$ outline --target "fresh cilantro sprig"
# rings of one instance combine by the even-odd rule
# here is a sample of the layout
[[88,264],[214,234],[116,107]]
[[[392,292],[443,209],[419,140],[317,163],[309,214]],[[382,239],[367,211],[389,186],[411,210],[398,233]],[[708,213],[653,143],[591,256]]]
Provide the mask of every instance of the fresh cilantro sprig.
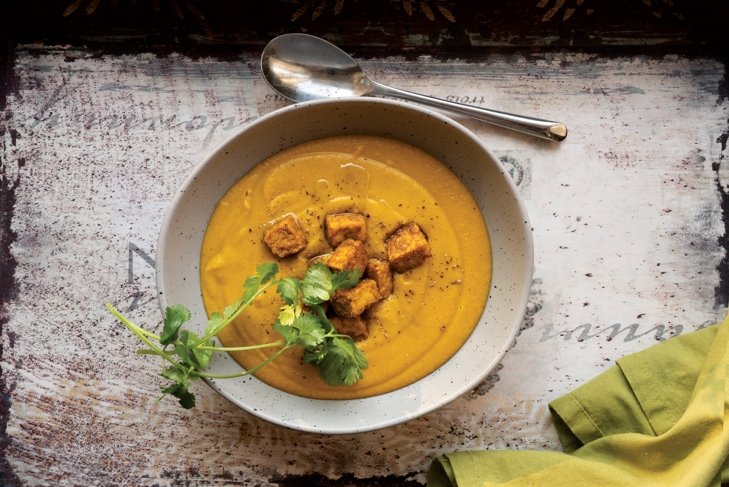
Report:
[[[105,306],[117,318],[145,344],[146,348],[138,349],[137,353],[161,356],[163,363],[162,376],[172,382],[162,388],[162,398],[169,394],[176,397],[183,408],[189,409],[195,406],[195,398],[189,384],[200,378],[217,379],[236,378],[254,373],[291,348],[300,347],[304,349],[304,361],[317,366],[323,379],[330,385],[351,385],[360,380],[367,365],[367,359],[348,335],[337,333],[326,315],[323,305],[337,290],[355,286],[360,276],[358,272],[349,271],[333,273],[321,263],[310,266],[302,279],[291,277],[276,278],[279,268],[274,262],[257,265],[256,273],[245,279],[242,297],[223,310],[212,314],[202,337],[182,327],[192,318],[189,309],[182,305],[172,305],[165,309],[162,331],[159,336],[133,323],[109,303]],[[232,347],[215,346],[214,338],[260,295],[274,285],[283,302],[272,328],[281,336],[282,340],[256,345]],[[213,353],[254,350],[266,348],[279,348],[271,356],[250,369],[232,374],[214,374],[206,371]]]

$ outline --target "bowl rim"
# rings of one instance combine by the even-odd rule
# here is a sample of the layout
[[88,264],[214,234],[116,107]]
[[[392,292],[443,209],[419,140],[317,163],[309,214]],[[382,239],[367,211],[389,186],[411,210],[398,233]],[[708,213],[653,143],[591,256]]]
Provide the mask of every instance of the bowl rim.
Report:
[[[276,109],[245,124],[217,145],[188,175],[167,207],[161,226],[155,256],[156,287],[159,307],[164,315],[168,296],[163,289],[165,254],[171,234],[170,230],[177,210],[190,188],[210,163],[225,153],[227,147],[244,133],[289,113],[327,104],[346,104],[351,103],[389,106],[415,111],[451,126],[473,142],[493,160],[501,170],[504,182],[511,193],[519,215],[524,247],[524,270],[519,282],[526,282],[520,294],[514,294],[514,314],[506,339],[487,367],[438,402],[401,415],[364,426],[341,428],[324,427],[318,424],[310,425],[293,422],[241,402],[214,380],[203,378],[205,383],[223,397],[241,409],[271,423],[300,431],[323,434],[351,434],[376,430],[403,423],[442,407],[458,398],[478,385],[504,357],[513,344],[525,316],[534,269],[534,250],[533,237],[526,207],[513,180],[507,175],[502,163],[484,143],[470,130],[455,120],[427,107],[390,99],[370,97],[345,97],[295,103]],[[339,399],[327,400],[303,398],[315,404],[328,403],[345,403],[349,404],[365,402],[375,396],[358,399]],[[380,395],[395,394],[404,388]],[[275,389],[285,395],[301,397]],[[261,381],[255,377],[247,376],[249,380]],[[490,296],[493,286],[493,279],[489,291]],[[238,176],[243,178],[247,171]]]

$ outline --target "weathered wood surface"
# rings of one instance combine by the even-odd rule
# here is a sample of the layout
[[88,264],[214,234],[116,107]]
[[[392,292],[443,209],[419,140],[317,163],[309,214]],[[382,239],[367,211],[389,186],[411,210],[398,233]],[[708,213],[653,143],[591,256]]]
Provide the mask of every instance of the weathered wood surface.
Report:
[[400,87],[472,104],[566,121],[571,131],[567,141],[554,145],[464,119],[464,123],[488,144],[508,167],[526,202],[534,230],[536,269],[527,318],[511,351],[484,384],[444,408],[399,426],[360,435],[330,436],[303,434],[274,426],[236,409],[202,384],[195,387],[200,403],[194,412],[183,411],[172,401],[157,402],[157,361],[132,354],[137,344],[102,308],[111,300],[143,324],[158,321],[153,269],[157,235],[165,209],[184,178],[212,148],[250,120],[285,105],[259,77],[255,50],[229,58],[93,53],[83,49],[22,46],[17,50],[0,133],[2,171],[4,268],[2,330],[3,481],[11,485],[325,485],[330,478],[338,485],[404,485],[420,483],[431,459],[440,452],[474,448],[560,448],[548,418],[547,403],[609,366],[615,358],[724,317],[729,291],[725,273],[727,209],[725,156],[729,121],[724,64],[711,58],[675,56],[656,58],[637,56],[604,58],[587,54],[554,53],[437,60],[429,57],[365,59],[363,63],[375,78]]

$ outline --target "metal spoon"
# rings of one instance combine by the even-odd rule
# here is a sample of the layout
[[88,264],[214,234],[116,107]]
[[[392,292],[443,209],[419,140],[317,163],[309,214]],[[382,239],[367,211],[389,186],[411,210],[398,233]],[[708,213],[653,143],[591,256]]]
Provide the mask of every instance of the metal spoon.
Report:
[[261,67],[265,79],[274,90],[288,99],[299,102],[331,97],[377,95],[394,97],[424,104],[436,108],[453,112],[530,135],[554,141],[563,141],[567,135],[567,127],[562,123],[507,113],[448,101],[386,86],[370,79],[357,62],[346,53],[334,45],[320,38],[305,34],[293,33],[279,36],[270,41],[262,52]]

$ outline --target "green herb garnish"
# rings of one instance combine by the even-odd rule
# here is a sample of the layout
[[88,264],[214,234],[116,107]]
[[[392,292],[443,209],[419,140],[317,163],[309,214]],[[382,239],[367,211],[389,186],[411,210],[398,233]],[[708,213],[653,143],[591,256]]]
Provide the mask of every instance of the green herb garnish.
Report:
[[[367,359],[348,335],[337,333],[328,318],[322,305],[338,290],[354,286],[359,281],[360,273],[348,271],[333,273],[323,264],[315,264],[309,267],[303,279],[288,277],[276,279],[279,269],[276,263],[264,263],[256,267],[256,273],[245,280],[241,298],[222,311],[211,314],[203,337],[182,327],[192,318],[189,309],[182,305],[172,305],[165,309],[162,331],[159,336],[134,324],[110,304],[106,305],[108,310],[147,346],[136,353],[158,355],[163,359],[162,375],[172,383],[162,388],[163,397],[170,394],[178,399],[184,409],[195,407],[195,398],[189,389],[190,383],[200,378],[219,379],[242,377],[254,373],[291,348],[300,347],[304,348],[304,361],[318,366],[323,379],[330,385],[351,385],[362,378],[362,370],[367,367]],[[283,304],[272,327],[283,339],[274,342],[238,347],[215,346],[214,337],[239,316],[242,311],[271,286],[275,286]],[[213,353],[251,350],[265,348],[279,348],[275,353],[251,369],[228,375],[214,374],[205,371]]]

